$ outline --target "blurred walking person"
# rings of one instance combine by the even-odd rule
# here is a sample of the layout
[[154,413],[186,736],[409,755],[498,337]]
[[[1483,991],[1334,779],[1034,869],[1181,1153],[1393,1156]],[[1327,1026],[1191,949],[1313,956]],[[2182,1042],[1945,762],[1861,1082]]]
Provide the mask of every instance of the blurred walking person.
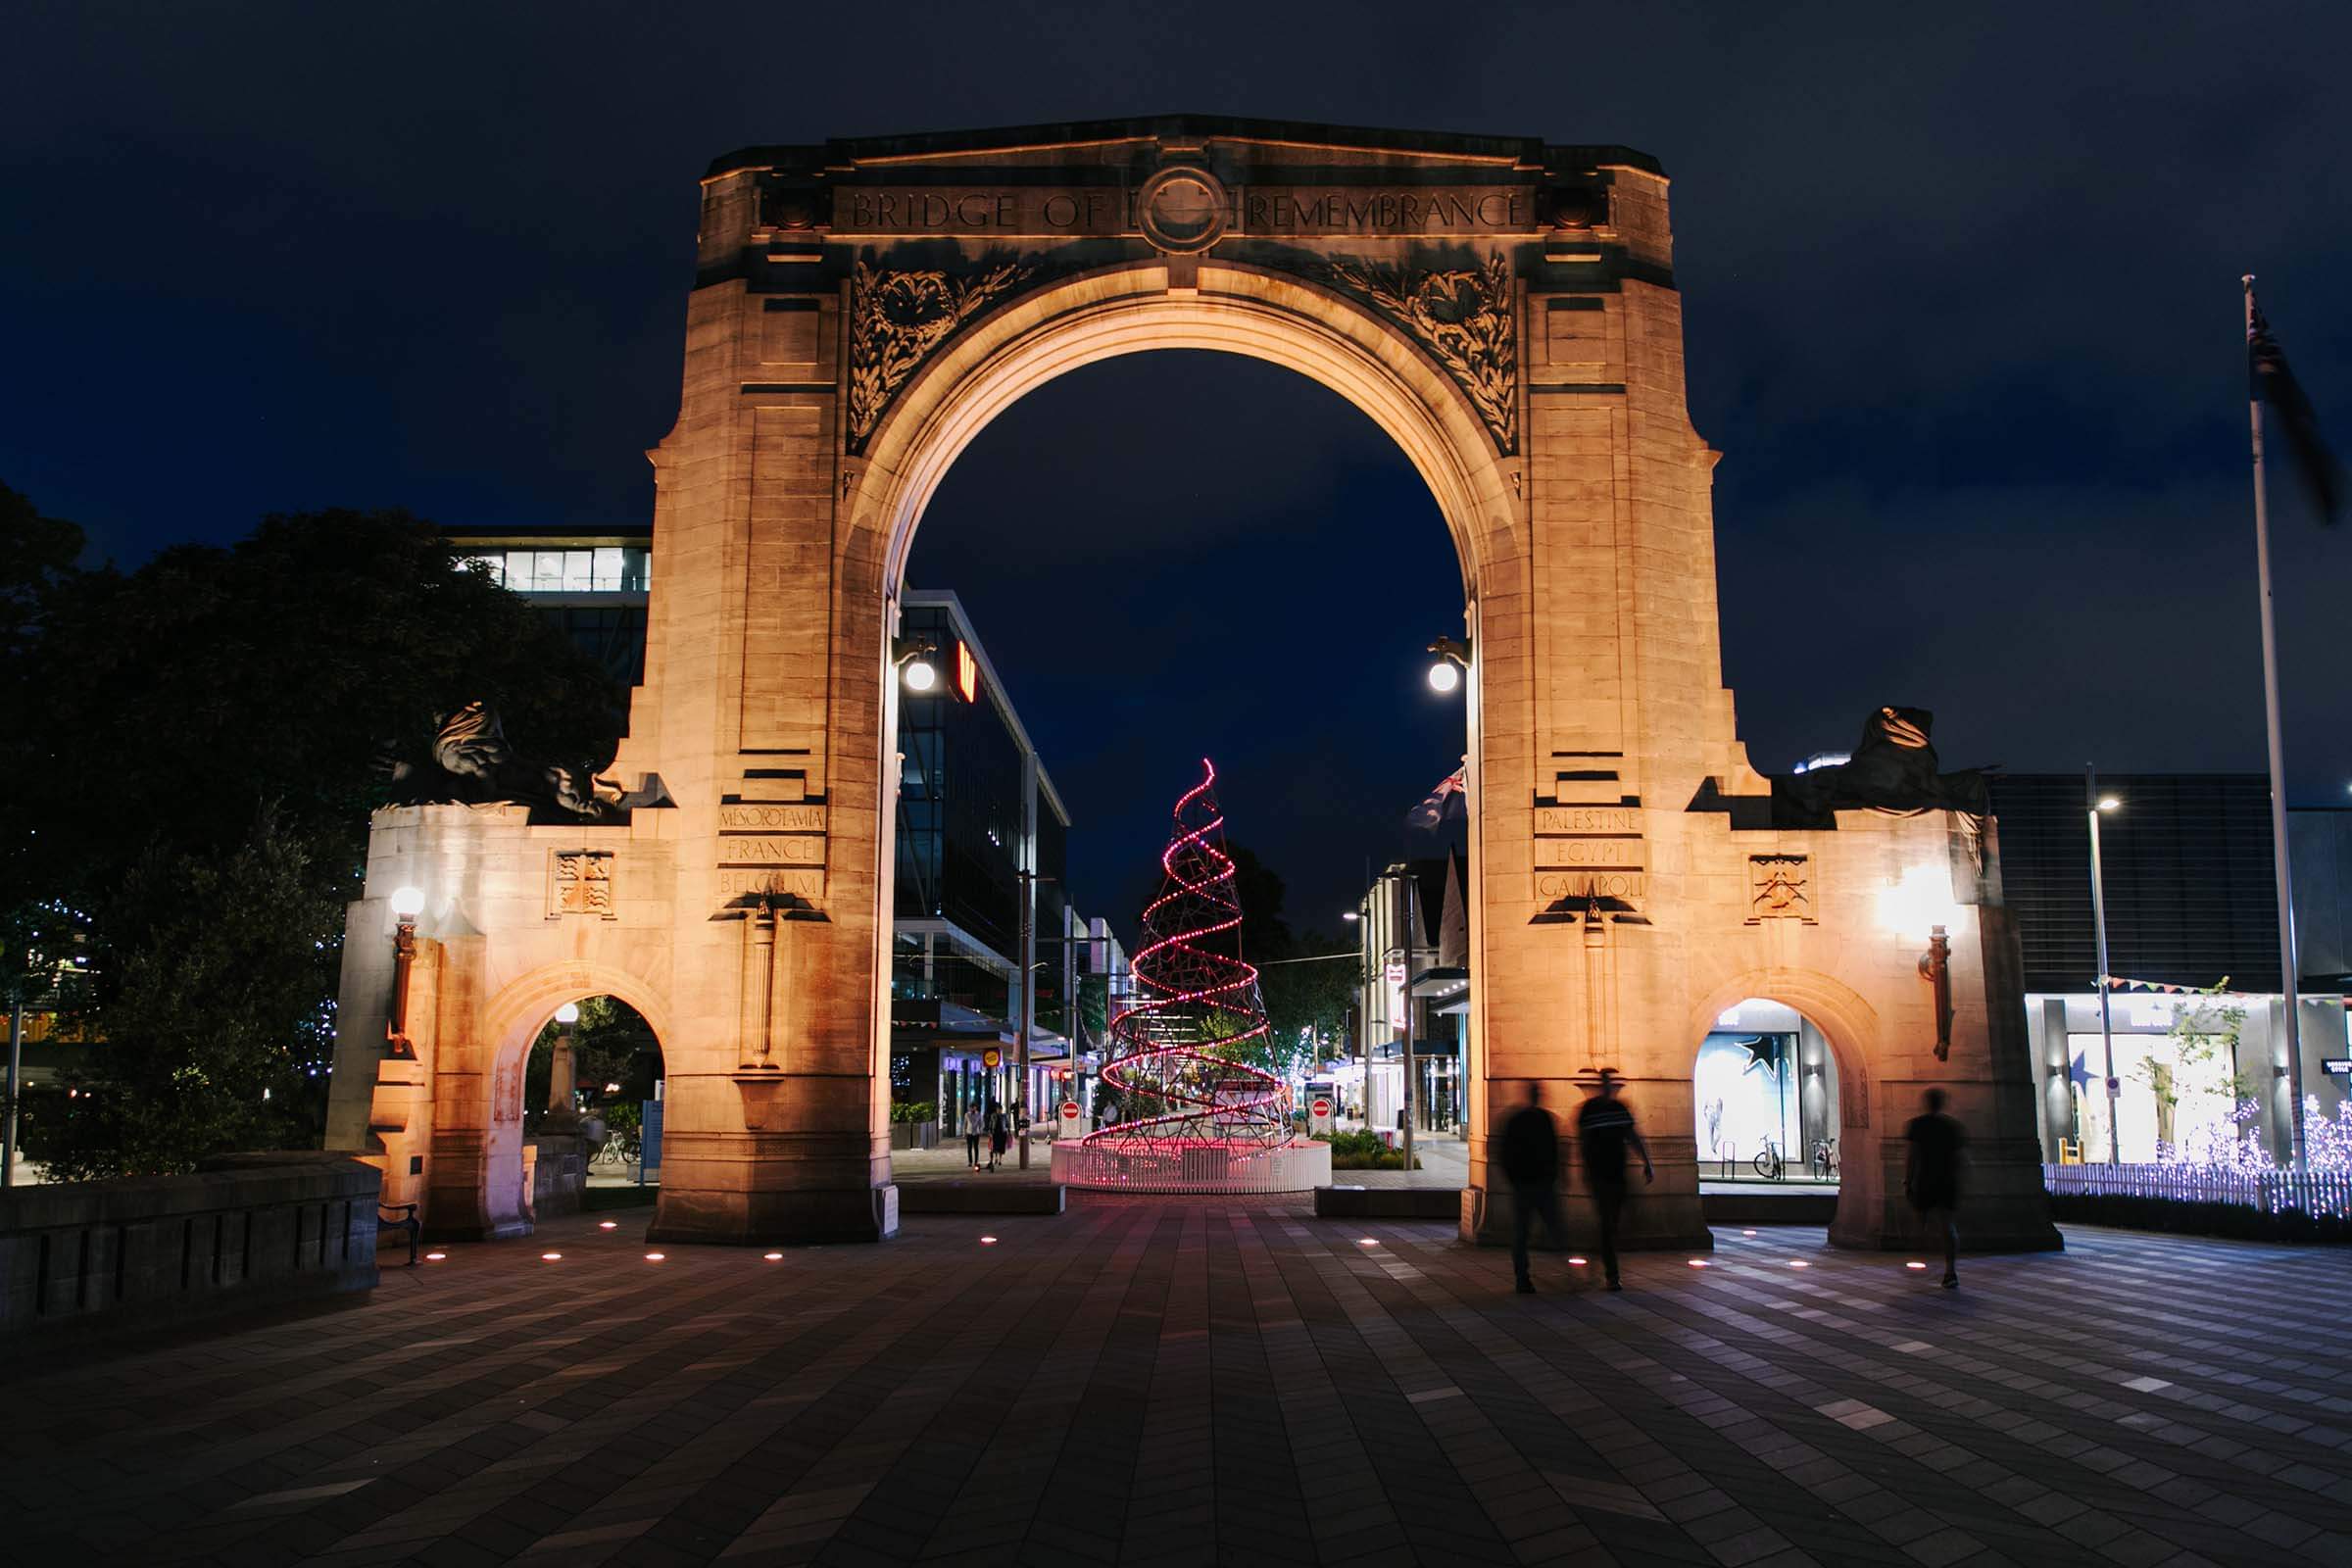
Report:
[[978,1103],[974,1102],[967,1104],[960,1119],[959,1129],[966,1143],[968,1168],[975,1171],[981,1169],[980,1142],[985,1130],[985,1123]]
[[1009,1127],[1005,1112],[1000,1107],[992,1107],[988,1117],[989,1157],[986,1169],[993,1174],[1009,1147]]
[[1558,1132],[1552,1117],[1542,1105],[1542,1083],[1530,1081],[1528,1102],[1510,1116],[1502,1126],[1499,1143],[1500,1165],[1513,1194],[1512,1259],[1518,1294],[1533,1294],[1529,1245],[1532,1221],[1541,1214],[1553,1247],[1561,1246],[1564,1236],[1559,1209],[1557,1186],[1559,1172]]
[[1909,1145],[1904,1192],[1929,1236],[1940,1233],[1944,1248],[1946,1268],[1940,1284],[1946,1289],[1958,1288],[1956,1265],[1957,1244],[1955,1213],[1961,1187],[1961,1166],[1966,1137],[1962,1124],[1943,1110],[1948,1097],[1940,1088],[1930,1088],[1924,1096],[1925,1113],[1911,1120],[1904,1134]]
[[1654,1164],[1631,1111],[1620,1097],[1622,1081],[1615,1068],[1601,1068],[1598,1092],[1580,1108],[1577,1132],[1579,1151],[1599,1218],[1601,1255],[1609,1291],[1622,1290],[1616,1245],[1617,1227],[1628,1193],[1627,1152],[1629,1147],[1642,1157],[1645,1184],[1654,1182]]

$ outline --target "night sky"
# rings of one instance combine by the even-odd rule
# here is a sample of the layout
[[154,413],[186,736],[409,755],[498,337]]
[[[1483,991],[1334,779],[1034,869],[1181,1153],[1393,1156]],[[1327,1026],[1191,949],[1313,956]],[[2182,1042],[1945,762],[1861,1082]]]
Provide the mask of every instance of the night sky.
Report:
[[[0,42],[0,475],[125,565],[177,539],[231,540],[270,511],[400,506],[450,524],[599,524],[650,514],[650,448],[673,419],[700,171],[744,144],[1189,111],[1624,143],[1661,158],[1671,176],[1693,422],[1714,447],[1726,662],[1753,758],[1768,770],[1849,741],[1880,701],[1934,708],[1944,765],[2259,770],[2263,757],[2237,274],[2260,272],[2268,314],[2340,448],[2352,437],[2352,183],[2342,83],[2352,7],[2314,5],[1910,7],[1200,7],[643,6],[178,7],[74,2],[11,7]],[[1073,812],[1073,890],[1088,912],[1123,913],[1194,757],[1217,757],[1236,832],[1291,882],[1294,923],[1322,923],[1360,890],[1364,863],[1409,850],[1400,817],[1458,759],[1461,715],[1420,684],[1421,646],[1459,625],[1460,580],[1433,503],[1399,454],[1352,407],[1278,368],[1200,355],[1148,355],[1087,369],[1035,394],[981,436],[945,483],[916,546],[911,580],[960,591]],[[2352,737],[2341,695],[2352,528],[2318,532],[2286,484],[2274,485],[2292,791],[2297,804],[2352,804]]]

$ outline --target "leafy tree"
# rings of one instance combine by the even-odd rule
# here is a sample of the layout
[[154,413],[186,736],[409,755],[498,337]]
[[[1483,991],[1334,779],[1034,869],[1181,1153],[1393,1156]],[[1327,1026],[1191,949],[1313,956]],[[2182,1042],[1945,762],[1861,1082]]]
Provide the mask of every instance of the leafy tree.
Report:
[[331,943],[342,909],[317,890],[305,848],[265,811],[242,843],[221,857],[150,850],[129,871],[116,901],[106,999],[97,1018],[104,1040],[97,1072],[74,1078],[70,1098],[49,1097],[24,1120],[27,1153],[62,1180],[185,1171],[206,1154],[241,1148],[298,1147],[315,1139],[331,1050]]
[[44,591],[25,735],[31,785],[9,813],[14,839],[35,824],[30,885],[57,892],[109,884],[120,869],[126,824],[134,857],[151,838],[187,853],[233,846],[263,800],[275,801],[279,827],[311,847],[314,873],[345,882],[363,859],[368,811],[385,798],[375,763],[387,741],[422,745],[440,714],[478,698],[499,709],[518,749],[554,760],[600,766],[611,759],[618,702],[609,675],[522,601],[465,564],[429,525],[399,513],[331,512],[270,518],[249,538],[227,549],[190,545],[169,549],[130,574],[105,568],[61,577]]

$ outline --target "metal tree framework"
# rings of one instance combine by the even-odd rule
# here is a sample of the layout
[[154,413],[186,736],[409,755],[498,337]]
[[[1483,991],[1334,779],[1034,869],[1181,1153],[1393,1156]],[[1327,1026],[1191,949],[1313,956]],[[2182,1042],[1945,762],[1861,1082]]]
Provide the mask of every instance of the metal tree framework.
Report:
[[1126,1118],[1088,1136],[1083,1145],[1155,1152],[1213,1142],[1240,1158],[1270,1152],[1292,1139],[1290,1089],[1274,1074],[1236,1058],[1269,1032],[1256,968],[1240,957],[1241,909],[1232,860],[1223,848],[1223,817],[1213,796],[1214,767],[1203,759],[1204,779],[1176,802],[1174,833],[1161,858],[1164,879],[1159,896],[1144,910],[1141,946],[1131,963],[1138,998],[1110,1021],[1114,1054],[1102,1074],[1119,1092]]

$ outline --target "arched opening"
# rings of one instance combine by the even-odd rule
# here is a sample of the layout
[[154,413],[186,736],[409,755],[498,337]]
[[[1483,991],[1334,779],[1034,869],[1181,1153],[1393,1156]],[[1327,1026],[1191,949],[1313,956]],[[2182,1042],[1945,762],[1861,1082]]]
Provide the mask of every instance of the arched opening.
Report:
[[[430,1224],[448,1234],[526,1235],[534,1223],[587,1206],[590,1171],[599,1172],[598,1187],[618,1201],[651,1200],[658,1191],[661,1111],[652,1113],[654,1152],[615,1172],[596,1160],[613,1137],[615,1109],[641,1090],[637,1116],[665,1103],[664,1036],[668,1017],[660,996],[627,971],[598,963],[564,962],[533,971],[501,991],[483,1006],[479,1073],[436,1072],[436,1117],[456,1140],[435,1149]],[[555,1090],[556,1047],[567,1032],[571,1037],[573,1117],[563,1116]]]
[[570,1154],[549,1141],[571,1137],[581,1142],[582,1189],[615,1201],[630,1189],[652,1189],[660,1183],[660,1134],[666,1069],[660,1041],[642,1014],[620,998],[598,994],[561,1004],[542,1027],[530,1048],[523,1069],[521,1122],[524,1139],[541,1143],[541,1162]]
[[1827,1218],[1842,1170],[1840,1085],[1837,1054],[1819,1025],[1794,1006],[1766,998],[1748,997],[1721,1010],[1700,1042],[1693,1064],[1694,1135],[1703,1194],[1718,1189],[1736,1192],[1763,1187],[1782,1192],[1813,1194],[1831,1200],[1818,1216],[1792,1210],[1789,1218]]
[[[998,361],[977,363],[944,400],[925,438],[893,462],[888,588],[898,620],[889,658],[931,647],[945,678],[927,691],[886,678],[883,697],[900,784],[885,867],[896,893],[888,957],[892,1147],[899,1171],[970,1170],[972,1116],[1028,1106],[1042,1137],[1091,1131],[1118,1110],[1102,1080],[1109,1021],[1131,998],[1138,910],[1152,893],[1169,806],[1210,753],[1238,846],[1246,956],[1260,960],[1272,1036],[1266,1061],[1290,1086],[1301,1135],[1344,1133],[1341,1081],[1403,1082],[1409,1018],[1417,1163],[1433,1179],[1460,1186],[1474,1102],[1475,583],[1457,517],[1434,495],[1433,467],[1458,499],[1469,493],[1427,407],[1370,394],[1363,365],[1339,375],[1334,345],[1291,356],[1285,340],[1317,334],[1196,303],[1176,310],[1135,302],[1120,319],[1063,321],[1056,350],[1017,343]],[[948,842],[957,824],[979,842],[958,730],[997,729],[1046,779],[997,813],[1014,826],[993,879]],[[1428,644],[1442,636],[1469,645],[1473,679],[1434,691]],[[1192,689],[1170,674],[1217,658],[1219,649],[1246,648],[1250,673]],[[1367,1157],[1401,1164],[1400,1094],[1392,1094]],[[1408,835],[1406,817],[1435,797],[1437,822]],[[978,908],[955,887],[958,874],[1004,915]],[[984,637],[981,671],[959,662]],[[1377,691],[1378,713],[1351,698]]]

